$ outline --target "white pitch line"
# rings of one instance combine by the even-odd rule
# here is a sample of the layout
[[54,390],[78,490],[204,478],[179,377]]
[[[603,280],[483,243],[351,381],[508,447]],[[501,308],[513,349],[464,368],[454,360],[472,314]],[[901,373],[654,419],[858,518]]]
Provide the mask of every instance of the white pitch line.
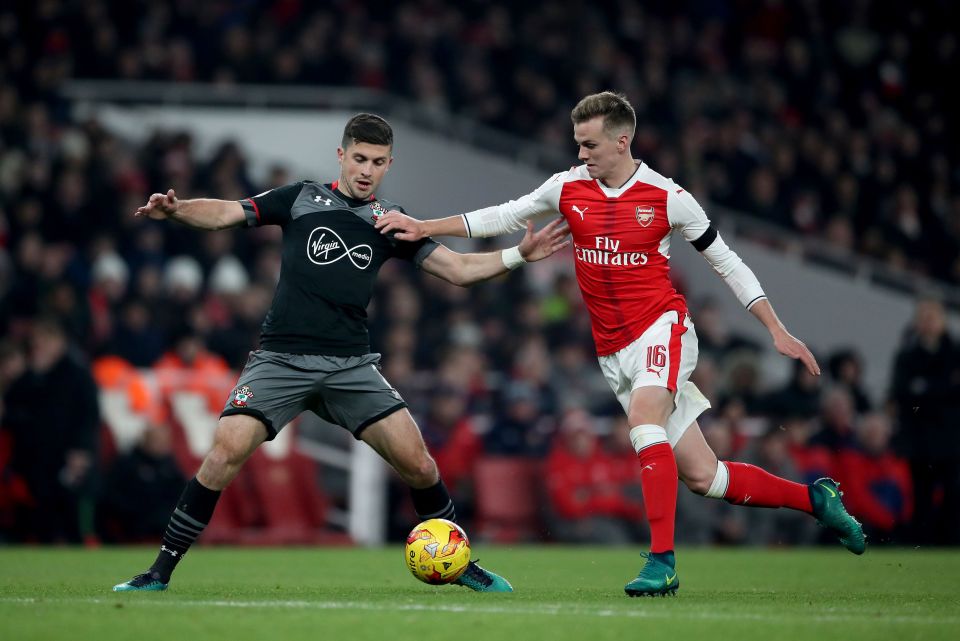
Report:
[[697,611],[683,611],[672,608],[666,610],[593,608],[567,604],[555,605],[504,607],[485,605],[466,605],[399,603],[394,604],[341,601],[269,600],[257,601],[195,600],[168,600],[160,595],[158,600],[124,600],[124,594],[111,598],[58,598],[0,597],[0,604],[27,605],[41,605],[45,603],[106,605],[113,606],[121,603],[131,607],[142,606],[234,608],[275,608],[329,610],[353,610],[368,611],[469,613],[499,615],[527,615],[619,618],[652,618],[661,619],[676,618],[724,621],[740,621],[781,622],[788,620],[804,623],[865,622],[941,625],[960,624],[960,616],[926,617],[907,615],[886,616],[868,612],[842,611],[837,610],[818,613],[780,613],[776,614]]

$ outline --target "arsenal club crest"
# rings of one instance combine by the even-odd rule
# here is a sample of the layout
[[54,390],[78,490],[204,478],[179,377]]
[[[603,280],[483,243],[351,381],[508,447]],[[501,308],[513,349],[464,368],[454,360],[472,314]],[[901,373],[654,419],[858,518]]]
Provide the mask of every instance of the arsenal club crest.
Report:
[[245,408],[249,399],[253,398],[254,395],[251,389],[248,385],[244,385],[237,388],[234,393],[234,397],[230,404],[236,408]]
[[371,217],[372,220],[376,221],[382,216],[386,213],[384,207],[378,202],[373,202],[370,206],[371,210],[373,211],[373,215]]
[[655,210],[654,206],[636,206],[636,218],[638,223],[643,227],[648,227],[653,222],[655,215]]

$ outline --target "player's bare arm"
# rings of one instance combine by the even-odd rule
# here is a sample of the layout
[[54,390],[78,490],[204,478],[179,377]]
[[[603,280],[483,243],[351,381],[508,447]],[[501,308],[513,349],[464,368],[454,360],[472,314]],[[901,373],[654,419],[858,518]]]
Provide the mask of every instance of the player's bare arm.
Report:
[[798,359],[803,362],[809,372],[813,375],[819,376],[821,372],[819,365],[811,352],[803,342],[789,333],[776,314],[768,300],[760,300],[750,308],[750,312],[763,323],[770,333],[776,349],[782,354],[794,359]]
[[138,217],[143,216],[156,220],[173,220],[194,228],[206,230],[218,230],[242,226],[245,222],[245,214],[239,202],[214,199],[198,199],[182,200],[177,198],[174,190],[170,188],[166,194],[156,193],[152,194],[145,205],[138,208],[134,215]]
[[528,222],[526,233],[518,246],[497,252],[461,254],[440,246],[423,261],[422,268],[429,273],[460,286],[467,286],[505,273],[527,262],[534,262],[546,258],[571,244],[568,237],[569,229],[562,218],[545,225],[540,231],[534,231],[533,221]]
[[375,226],[383,235],[396,230],[396,239],[405,241],[413,242],[429,236],[450,236],[467,237],[467,232],[461,216],[453,216],[440,219],[428,220],[419,220],[395,210],[389,211],[376,222]]

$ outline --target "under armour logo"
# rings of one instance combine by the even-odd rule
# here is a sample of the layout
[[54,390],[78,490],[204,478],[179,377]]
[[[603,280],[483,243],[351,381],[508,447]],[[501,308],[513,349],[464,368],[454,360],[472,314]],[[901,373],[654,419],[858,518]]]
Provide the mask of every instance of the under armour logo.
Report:
[[582,221],[583,219],[584,221],[584,216],[589,207],[585,207],[582,209],[575,205],[572,205],[573,212],[574,211],[580,215]]
[[330,206],[332,203],[332,199],[328,198],[324,198],[319,195],[318,195],[314,197],[314,202],[319,203],[323,202],[322,203],[326,206]]
[[175,550],[170,549],[163,545],[162,544],[161,549],[162,552],[166,552],[172,556],[176,557],[180,554]]

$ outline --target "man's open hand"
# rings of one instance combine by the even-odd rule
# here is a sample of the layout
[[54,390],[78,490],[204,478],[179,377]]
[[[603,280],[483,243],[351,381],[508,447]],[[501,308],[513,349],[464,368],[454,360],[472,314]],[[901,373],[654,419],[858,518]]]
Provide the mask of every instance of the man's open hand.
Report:
[[803,342],[784,330],[774,335],[774,345],[778,352],[791,358],[800,360],[811,375],[820,376],[821,372],[819,365],[811,352]]
[[528,262],[534,262],[550,256],[569,245],[571,241],[567,237],[570,231],[563,218],[558,218],[545,226],[539,231],[535,232],[533,221],[528,221],[526,232],[519,246],[520,255]]
[[396,210],[390,210],[375,222],[375,228],[380,230],[381,234],[386,234],[395,231],[394,237],[398,240],[412,242],[417,241],[425,237],[422,221],[415,219]]
[[152,194],[146,204],[138,208],[134,215],[138,217],[145,216],[155,220],[164,220],[173,216],[177,210],[178,201],[174,190],[170,188],[166,194],[156,193]]

